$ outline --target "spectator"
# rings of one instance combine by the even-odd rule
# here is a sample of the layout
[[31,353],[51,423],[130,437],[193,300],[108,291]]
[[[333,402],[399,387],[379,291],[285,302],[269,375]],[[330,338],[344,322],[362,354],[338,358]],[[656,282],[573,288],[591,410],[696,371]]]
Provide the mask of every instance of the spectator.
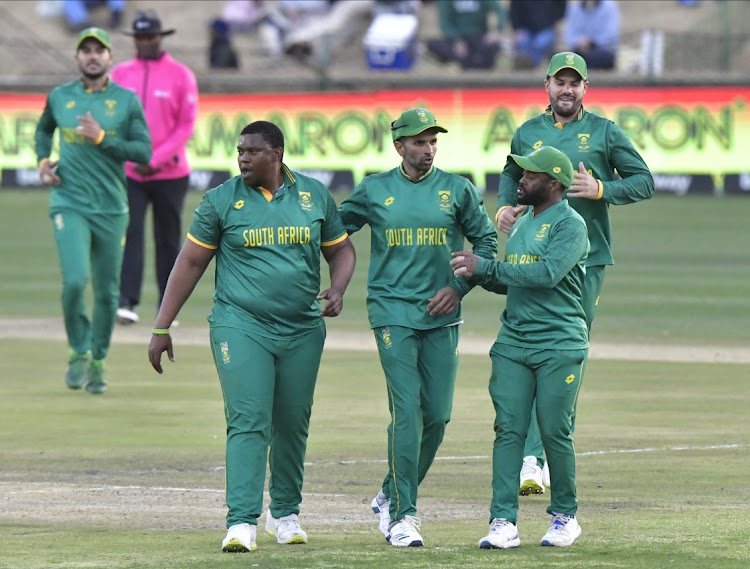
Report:
[[565,42],[568,50],[578,53],[586,60],[589,68],[602,69],[613,69],[618,48],[620,28],[620,20],[619,9],[615,0],[583,0],[579,2],[573,2],[568,5],[565,17]]
[[320,15],[326,13],[329,8],[328,0],[279,0],[275,3],[263,2],[265,12],[259,24],[259,29],[264,50],[271,59],[281,58],[287,46],[290,54],[303,57],[312,52],[309,44],[295,44],[293,47],[286,42],[287,36],[295,29],[304,27],[309,21],[312,16]]
[[153,144],[153,155],[149,162],[128,162],[125,167],[130,218],[122,266],[119,305],[117,317],[119,324],[133,324],[140,320],[134,308],[140,303],[144,264],[144,228],[146,213],[149,203],[153,206],[153,226],[156,255],[156,273],[160,304],[172,268],[180,249],[182,237],[181,222],[183,205],[188,188],[190,168],[186,156],[186,145],[192,136],[197,113],[198,95],[196,79],[192,71],[161,49],[162,37],[175,33],[173,29],[164,30],[155,11],[138,12],[128,35],[133,35],[136,53],[136,58],[117,65],[112,71],[112,80],[137,94],[143,105]]
[[109,27],[113,29],[119,27],[121,20],[122,14],[126,4],[126,0],[64,0],[63,4],[64,8],[64,13],[69,30],[76,33],[91,26],[91,21],[89,13],[89,9],[105,6],[109,9],[110,13]]
[[237,54],[231,42],[230,33],[230,27],[228,23],[221,19],[215,19],[210,25],[211,40],[209,50],[209,67],[212,69],[237,69],[239,66]]
[[221,15],[221,19],[229,25],[230,31],[235,32],[248,32],[255,28],[264,14],[263,9],[263,0],[230,0],[223,3]]
[[[457,61],[463,69],[488,69],[494,67],[496,54],[499,50],[499,31],[503,28],[505,21],[505,12],[498,0],[479,1],[475,0],[438,0],[437,4],[441,31],[444,39],[427,41],[427,49],[443,63]],[[493,11],[496,18],[496,29],[490,29],[487,16]]]
[[566,0],[539,0],[532,2],[525,0],[510,0],[510,20],[513,31],[513,40],[515,56],[514,61],[514,69],[532,69],[550,57],[556,50],[557,37],[556,24],[564,17],[566,6]]

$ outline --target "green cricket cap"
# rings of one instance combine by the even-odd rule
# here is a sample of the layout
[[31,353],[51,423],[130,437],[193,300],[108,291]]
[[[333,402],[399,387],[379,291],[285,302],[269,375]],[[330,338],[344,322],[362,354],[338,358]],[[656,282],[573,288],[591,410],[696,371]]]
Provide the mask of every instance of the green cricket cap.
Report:
[[561,52],[552,56],[547,71],[547,77],[551,77],[555,75],[561,70],[567,68],[575,70],[581,77],[585,81],[587,81],[587,64],[583,57],[576,53],[572,52]]
[[438,124],[433,113],[426,109],[420,108],[415,108],[404,111],[396,120],[391,123],[392,138],[394,142],[400,138],[406,136],[415,136],[430,128],[435,128],[440,132],[448,132],[446,129]]
[[92,38],[98,41],[108,49],[111,50],[111,43],[109,33],[102,29],[97,27],[90,27],[81,31],[78,37],[76,45],[76,49],[77,51],[85,39]]
[[550,146],[542,146],[525,156],[510,154],[509,156],[517,163],[519,167],[532,172],[542,172],[546,173],[553,178],[559,180],[566,189],[570,187],[574,177],[574,168],[569,158],[562,151]]

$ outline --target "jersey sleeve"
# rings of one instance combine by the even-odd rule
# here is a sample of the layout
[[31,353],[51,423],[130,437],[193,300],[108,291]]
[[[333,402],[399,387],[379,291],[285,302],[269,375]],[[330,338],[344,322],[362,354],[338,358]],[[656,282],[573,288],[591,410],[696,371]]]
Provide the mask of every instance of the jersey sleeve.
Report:
[[475,281],[489,290],[496,291],[497,284],[527,288],[554,288],[563,278],[581,259],[588,249],[587,228],[581,219],[569,218],[556,224],[550,234],[550,240],[543,257],[538,262],[527,264],[517,264],[479,259],[475,275]]
[[51,101],[52,93],[47,99],[44,110],[40,118],[36,128],[34,137],[35,143],[35,150],[37,158],[37,163],[50,156],[53,142],[53,137],[57,124],[53,114]]
[[368,204],[366,182],[362,181],[343,202],[339,207],[339,212],[345,228],[348,234],[352,234],[361,229],[367,223],[368,217]]
[[342,221],[334,199],[328,190],[324,188],[324,194],[326,197],[326,205],[325,218],[321,230],[321,247],[333,245],[341,241],[347,237],[347,232]]
[[202,201],[196,209],[188,233],[188,238],[197,244],[210,249],[214,249],[218,248],[221,236],[221,226],[220,219],[213,200],[214,196],[213,189],[204,195]]
[[[517,193],[518,183],[522,177],[523,171],[512,158],[507,157],[506,163],[501,174],[498,191],[498,198],[497,209],[506,206],[515,206],[517,199]],[[520,143],[519,142],[519,129],[516,129],[511,141],[510,154],[519,154]]]
[[616,169],[622,179],[607,181],[602,181],[603,191],[602,198],[609,203],[615,205],[625,205],[651,198],[654,194],[654,182],[651,172],[643,159],[626,135],[612,122],[608,131],[608,159],[611,166]]

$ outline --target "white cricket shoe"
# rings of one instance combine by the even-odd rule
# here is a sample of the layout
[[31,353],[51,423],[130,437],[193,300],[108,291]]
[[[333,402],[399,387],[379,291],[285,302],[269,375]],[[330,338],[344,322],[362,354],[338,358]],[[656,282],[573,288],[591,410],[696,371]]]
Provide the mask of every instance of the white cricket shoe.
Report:
[[372,511],[379,517],[379,529],[386,539],[386,540],[390,541],[390,535],[389,528],[391,521],[389,510],[390,510],[390,500],[381,490],[371,502]]
[[265,529],[268,534],[275,537],[280,544],[307,544],[307,534],[301,528],[296,514],[291,514],[278,519],[274,518],[269,509],[267,512]]
[[550,488],[551,484],[550,474],[548,462],[545,458],[545,463],[543,468],[542,471],[542,478],[543,484],[546,488]]
[[136,312],[129,307],[119,307],[116,312],[116,319],[119,324],[124,325],[130,325],[135,324],[139,322],[139,318]]
[[535,456],[526,456],[524,459],[520,475],[520,484],[519,495],[524,496],[532,494],[543,494],[545,490],[543,483],[543,476],[542,469],[537,464],[537,460]]
[[575,517],[565,514],[553,513],[549,528],[540,543],[543,546],[551,546],[566,547],[570,546],[579,538],[582,533],[582,529]]
[[241,523],[229,527],[225,538],[222,542],[222,551],[230,553],[241,553],[257,550],[256,541],[256,526],[245,523]]
[[392,522],[389,528],[390,538],[390,545],[402,547],[421,547],[425,544],[418,530],[421,524],[420,518],[412,516],[406,515],[403,519]]
[[516,525],[504,518],[494,518],[491,523],[488,535],[479,540],[479,548],[484,549],[502,549],[516,547],[520,546],[520,539]]

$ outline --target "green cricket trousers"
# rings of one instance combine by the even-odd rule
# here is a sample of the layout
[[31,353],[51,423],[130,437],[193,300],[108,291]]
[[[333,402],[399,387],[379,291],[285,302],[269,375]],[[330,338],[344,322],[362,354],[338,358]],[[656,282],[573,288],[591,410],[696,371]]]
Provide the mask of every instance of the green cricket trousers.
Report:
[[325,338],[325,325],[321,317],[319,326],[296,337],[281,339],[270,339],[232,327],[212,326],[210,334],[212,351],[223,394],[227,430],[226,453],[226,477],[227,527],[241,523],[256,524],[262,512],[266,465],[270,467],[269,488],[271,513],[276,518],[298,513],[301,500],[307,439],[315,386]]
[[385,375],[391,419],[388,429],[388,473],[383,481],[382,492],[390,498],[390,517],[398,521],[407,515],[416,516],[418,487],[432,464],[450,419],[458,364],[458,325],[426,330],[420,330],[398,326],[374,328],[381,363]]
[[492,363],[492,373],[489,384],[489,390],[495,409],[492,488],[493,492],[489,519],[504,518],[516,524],[519,498],[518,486],[519,482],[518,474],[522,466],[524,446],[532,408],[536,399],[540,431],[551,473],[551,504],[547,511],[575,515],[577,508],[575,477],[575,455],[572,432],[573,421],[588,350],[550,350],[523,348],[495,342],[490,352]]
[[[93,359],[103,359],[108,353],[118,305],[120,274],[126,234],[129,218],[128,214],[83,214],[66,210],[51,213],[54,236],[57,246],[63,281],[62,304],[67,336],[70,348],[81,355],[91,351]],[[91,319],[88,318],[85,291],[91,277],[94,301]]]

